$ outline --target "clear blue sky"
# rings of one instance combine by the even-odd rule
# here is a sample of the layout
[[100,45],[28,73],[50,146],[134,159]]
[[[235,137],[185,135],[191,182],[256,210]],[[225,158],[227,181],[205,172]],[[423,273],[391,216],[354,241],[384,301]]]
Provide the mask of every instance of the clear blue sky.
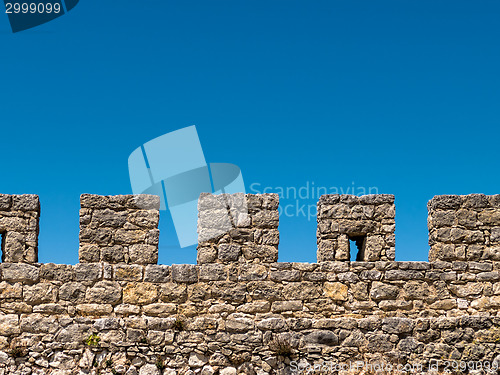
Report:
[[[235,163],[241,168],[248,192],[252,184],[299,188],[309,182],[316,186],[377,187],[379,192],[396,194],[396,252],[398,260],[427,260],[426,202],[436,194],[500,193],[499,161],[500,85],[500,5],[499,1],[343,1],[237,0],[169,1],[157,0],[112,2],[83,0],[69,14],[29,31],[12,34],[5,14],[0,14],[1,71],[0,192],[5,193],[35,193],[41,196],[42,210],[39,252],[40,262],[77,263],[79,194],[131,194],[127,165],[128,155],[145,141],[195,123],[208,161]],[[281,220],[280,261],[316,261],[315,221],[300,216]],[[195,263],[195,248],[179,249],[168,213],[161,213],[160,263]],[[315,204],[315,198],[300,203]]]

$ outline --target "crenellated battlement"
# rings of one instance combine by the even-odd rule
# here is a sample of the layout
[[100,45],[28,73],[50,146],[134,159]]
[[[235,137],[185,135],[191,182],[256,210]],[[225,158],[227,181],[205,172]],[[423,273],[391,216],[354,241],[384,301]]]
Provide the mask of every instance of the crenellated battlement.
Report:
[[[275,194],[230,194],[214,195],[206,193],[200,195],[198,228],[199,238],[197,264],[243,262],[276,262],[278,258],[279,230],[279,197]],[[103,196],[84,194],[81,198],[79,259],[81,263],[98,262],[136,264],[157,264],[159,233],[158,229],[160,201],[157,196],[139,195]],[[345,195],[322,195],[318,201],[317,252],[318,262],[333,261],[349,261],[351,252],[350,241],[356,242],[358,261],[395,261],[395,200],[393,195],[378,194],[361,196]],[[430,251],[428,260],[459,261],[500,261],[500,195],[471,194],[466,196],[450,195],[435,196],[428,204],[429,215],[428,219]],[[2,246],[3,262],[36,263],[38,258],[37,249],[39,227],[40,205],[38,197],[34,195],[0,195],[0,233],[3,237]]]
[[[233,375],[237,373],[253,375],[282,374],[290,370],[290,361],[312,364],[327,360],[334,364],[357,361],[428,365],[430,360],[480,361],[500,365],[500,195],[436,196],[429,203],[429,262],[396,262],[394,237],[396,221],[394,195],[351,196],[345,195],[323,195],[318,202],[317,263],[278,263],[279,230],[278,196],[274,194],[253,195],[247,194],[218,195],[201,194],[199,204],[197,265],[158,265],[159,198],[151,195],[81,196],[79,263],[75,265],[39,264],[36,249],[40,211],[39,197],[0,195],[0,231],[3,235],[3,262],[0,266],[0,374],[28,373],[53,375],[92,374],[99,368],[103,373],[140,374],[169,374]],[[357,251],[357,261],[350,262],[352,251]]]

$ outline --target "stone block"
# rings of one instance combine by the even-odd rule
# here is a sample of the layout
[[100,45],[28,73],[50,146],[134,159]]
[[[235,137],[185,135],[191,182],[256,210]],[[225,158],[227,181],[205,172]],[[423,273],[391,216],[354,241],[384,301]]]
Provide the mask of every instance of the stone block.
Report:
[[90,303],[98,303],[115,305],[121,300],[122,294],[122,289],[119,283],[106,280],[97,282],[92,288],[87,289],[86,294],[86,300]]
[[156,301],[158,297],[158,287],[151,283],[145,282],[140,283],[129,283],[123,290],[123,303],[135,305],[145,305],[150,304]]
[[241,246],[237,244],[220,244],[218,250],[218,257],[221,261],[225,262],[236,261],[238,260],[241,254]]
[[8,281],[33,283],[39,281],[39,269],[35,266],[27,264],[17,263],[2,263],[1,265],[2,279]]
[[144,281],[150,282],[163,283],[170,281],[171,267],[166,265],[147,265],[144,270]]
[[227,278],[227,273],[226,266],[222,264],[204,264],[199,267],[199,281],[225,281]]
[[178,265],[174,264],[171,268],[172,274],[172,280],[176,282],[183,283],[194,283],[198,281],[198,273],[196,265],[183,264],[185,265]]
[[103,274],[103,269],[102,264],[98,263],[79,263],[74,266],[75,274],[75,280],[80,281],[95,281],[101,279]]
[[130,262],[136,264],[156,264],[158,260],[158,246],[149,245],[143,244],[134,244],[129,246],[129,252]]
[[142,266],[138,265],[118,264],[113,267],[113,278],[118,281],[142,281],[142,276],[143,270]]

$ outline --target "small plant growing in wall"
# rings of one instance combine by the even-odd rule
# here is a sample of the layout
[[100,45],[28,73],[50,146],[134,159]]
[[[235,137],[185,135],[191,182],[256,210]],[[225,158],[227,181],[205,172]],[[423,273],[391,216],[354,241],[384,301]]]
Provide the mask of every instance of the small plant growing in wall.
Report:
[[100,337],[95,333],[93,333],[85,340],[85,344],[88,346],[95,347],[99,346],[100,341]]
[[157,357],[157,360],[155,364],[157,368],[161,371],[163,371],[166,367],[165,363],[164,362],[161,358],[162,357]]
[[181,316],[177,316],[173,324],[173,328],[178,331],[183,331],[185,327],[185,323],[183,318]]
[[15,346],[11,348],[11,355],[15,358],[19,358],[25,356],[25,350],[23,347],[19,346]]
[[291,355],[293,351],[292,345],[288,339],[281,335],[276,335],[269,343],[269,349],[279,356],[287,357]]

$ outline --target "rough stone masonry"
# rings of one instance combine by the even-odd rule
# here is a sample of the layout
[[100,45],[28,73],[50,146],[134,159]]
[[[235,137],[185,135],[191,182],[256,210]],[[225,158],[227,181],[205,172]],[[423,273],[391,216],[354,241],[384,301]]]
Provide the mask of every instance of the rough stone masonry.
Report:
[[[41,264],[37,262],[37,238],[40,207],[36,196],[0,195],[0,231],[3,235],[0,271],[0,374],[141,374],[260,375],[289,373],[300,364],[344,364],[357,360],[375,363],[427,365],[432,361],[452,361],[494,367],[500,365],[500,195],[436,196],[429,203],[429,262],[395,262],[395,214],[394,197],[389,195],[354,196],[336,195],[322,196],[318,204],[318,263],[278,263],[278,195],[202,195],[199,199],[199,240],[197,265],[157,265],[159,201],[155,196],[109,196],[85,195],[81,196],[79,264],[73,265]],[[351,262],[349,254],[356,251],[358,261]]]

